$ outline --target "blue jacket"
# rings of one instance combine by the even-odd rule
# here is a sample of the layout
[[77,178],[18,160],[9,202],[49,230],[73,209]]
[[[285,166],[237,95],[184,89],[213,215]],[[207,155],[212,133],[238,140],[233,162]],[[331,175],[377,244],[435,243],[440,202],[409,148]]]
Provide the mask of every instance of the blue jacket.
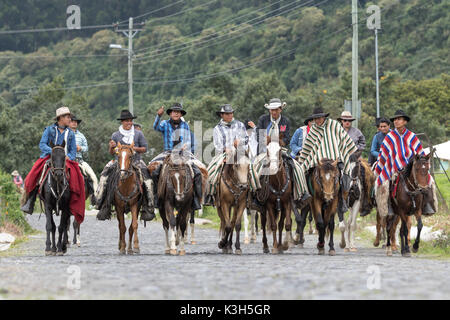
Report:
[[67,131],[68,131],[66,145],[66,154],[70,160],[74,161],[76,157],[76,140],[74,132],[70,128],[66,127],[62,134],[57,127],[56,123],[45,129],[41,139],[39,145],[41,152],[40,158],[44,158],[49,155],[51,155],[52,149],[50,146],[50,142],[56,145],[61,145],[63,142]]
[[303,145],[303,129],[304,128],[300,127],[295,132],[290,142],[291,154],[290,154],[292,158],[295,158],[299,153],[302,149]]
[[376,159],[378,158],[378,156],[380,149],[382,143],[386,135],[381,132],[378,132],[373,138],[370,153],[371,151],[371,155]]
[[187,151],[191,150],[191,132],[189,126],[185,121],[181,121],[178,128],[174,130],[170,120],[165,120],[161,121],[161,117],[157,115],[153,126],[154,130],[161,132],[163,134],[164,146],[164,151],[171,151],[174,147],[174,143],[177,148],[181,148],[186,143],[188,148]]

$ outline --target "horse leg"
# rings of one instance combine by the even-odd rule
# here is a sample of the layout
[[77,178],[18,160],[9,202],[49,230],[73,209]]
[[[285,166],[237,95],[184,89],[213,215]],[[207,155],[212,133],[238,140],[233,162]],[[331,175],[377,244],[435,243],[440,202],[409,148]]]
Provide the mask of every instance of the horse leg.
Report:
[[408,244],[407,241],[408,231],[407,224],[404,218],[402,217],[400,232],[401,246],[401,252],[402,256],[406,257],[410,256],[410,255],[407,249]]
[[398,216],[396,216],[393,222],[393,225],[390,236],[392,237],[391,241],[392,245],[392,251],[398,251],[396,236],[396,232],[397,230],[398,224],[400,221],[400,217]]
[[325,251],[324,249],[325,237],[325,226],[324,221],[322,215],[322,205],[320,201],[321,200],[315,199],[313,204],[314,208],[313,210],[314,218],[316,226],[318,233],[318,242],[317,246],[319,255],[323,255]]
[[185,248],[184,246],[186,237],[187,227],[187,215],[190,214],[190,213],[187,208],[183,208],[179,214],[178,228],[179,228],[181,235],[179,245],[179,249],[178,254],[181,256],[186,254]]
[[66,233],[68,223],[67,222],[67,217],[71,216],[67,214],[66,210],[62,210],[60,221],[60,223],[58,227],[58,236],[57,251],[57,255],[59,255],[60,256],[64,254],[63,249],[63,245],[65,245],[65,231]]
[[392,256],[393,254],[391,246],[391,233],[393,226],[394,217],[387,216],[386,219],[386,231],[387,235],[386,252],[387,256]]
[[[309,206],[308,206],[305,208],[308,215],[309,227],[309,234],[311,235],[315,232],[312,224],[313,220],[313,218],[311,210]],[[306,225],[306,220],[305,223]]]
[[166,216],[168,217],[169,223],[169,239],[170,249],[169,253],[172,255],[176,255],[177,253],[176,241],[177,227],[176,217],[174,215],[174,209],[172,208],[167,208],[166,206]]
[[309,208],[308,206],[301,209],[301,215],[300,222],[297,222],[297,230],[299,233],[299,237],[298,242],[299,248],[303,248],[304,246],[305,239],[304,232],[305,227],[307,222],[309,210]]
[[116,213],[118,221],[119,231],[119,242],[118,247],[120,255],[121,254],[125,254],[126,250],[125,234],[126,232],[125,218],[124,217],[123,208],[116,206]]
[[[195,212],[193,211],[192,211],[189,223],[190,225],[191,233],[190,237],[191,239],[190,243],[194,245],[196,242],[194,238],[195,220],[194,216]],[[200,213],[202,209],[200,210],[199,211],[199,215],[200,217]],[[187,229],[186,232],[187,234]]]
[[132,226],[134,238],[133,244],[133,248],[132,253],[137,254],[141,253],[140,252],[139,240],[138,233],[138,214],[139,210],[137,204],[136,204],[131,208],[132,216]]
[[249,221],[248,218],[248,210],[249,209],[245,208],[243,213],[244,223],[244,244],[249,244],[250,242],[250,240],[248,230]]
[[288,202],[286,209],[284,207],[285,222],[286,238],[283,244],[283,250],[288,250],[291,245],[293,244],[292,233],[292,224],[291,211],[291,207]]
[[269,249],[267,241],[266,229],[267,221],[267,211],[261,213],[261,226],[263,234],[262,240],[263,244],[263,252],[265,253],[269,253]]
[[257,238],[256,237],[256,230],[255,225],[256,227],[255,221],[257,214],[256,210],[251,210],[250,208],[250,216],[251,214],[250,221],[251,237],[250,239],[251,243],[255,243]]
[[329,220],[328,225],[330,235],[329,246],[329,255],[332,256],[336,255],[336,253],[334,247],[334,242],[333,238],[335,225],[335,218],[333,213],[332,213]]
[[381,233],[381,218],[379,213],[377,209],[376,218],[377,222],[376,223],[376,238],[373,243],[374,246],[377,247],[378,247],[380,243]]
[[285,220],[283,209],[277,213],[280,215],[278,225],[278,245],[279,253],[283,253],[284,249],[282,238]]
[[50,237],[50,236],[53,231],[53,219],[51,209],[47,206],[49,205],[45,205],[46,223],[46,228],[47,236],[45,254],[46,256],[51,255],[52,255],[52,247],[51,249],[52,243]]
[[56,225],[53,218],[53,214],[51,214],[51,223],[52,241],[52,255],[56,255],[57,250],[56,241]]
[[357,216],[360,210],[361,205],[361,201],[357,200],[354,204],[351,211],[349,216],[351,216],[351,222],[348,227],[349,229],[348,237],[350,249],[351,252],[357,252],[357,249],[355,245],[355,234],[357,226],[356,224],[357,220]]
[[164,213],[162,214],[161,215],[163,224],[163,228],[165,233],[166,244],[165,249],[165,254],[169,254],[170,252],[169,236],[168,233],[169,228],[169,224],[165,215],[165,212],[164,208],[161,208],[161,213]]
[[419,215],[416,215],[417,225],[417,236],[414,243],[412,251],[415,253],[417,253],[419,248],[420,238],[421,231],[423,227],[423,225],[421,215],[417,214]]

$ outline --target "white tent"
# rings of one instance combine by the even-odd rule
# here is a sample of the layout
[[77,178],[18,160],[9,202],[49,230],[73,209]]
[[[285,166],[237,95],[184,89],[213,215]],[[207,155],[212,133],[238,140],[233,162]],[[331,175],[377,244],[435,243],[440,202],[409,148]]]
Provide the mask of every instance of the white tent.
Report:
[[[450,140],[446,142],[438,145],[433,146],[436,150],[435,156],[436,156],[442,160],[445,160],[450,161]],[[429,149],[430,148],[425,148],[424,150],[427,155],[430,152]]]

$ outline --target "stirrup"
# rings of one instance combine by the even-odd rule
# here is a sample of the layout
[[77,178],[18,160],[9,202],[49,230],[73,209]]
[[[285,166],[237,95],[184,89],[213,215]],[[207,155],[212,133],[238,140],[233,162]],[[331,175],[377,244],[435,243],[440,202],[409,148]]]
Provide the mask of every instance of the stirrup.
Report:
[[427,202],[424,207],[422,211],[422,214],[425,215],[431,215],[435,213],[436,213],[436,212],[430,204],[431,203]]

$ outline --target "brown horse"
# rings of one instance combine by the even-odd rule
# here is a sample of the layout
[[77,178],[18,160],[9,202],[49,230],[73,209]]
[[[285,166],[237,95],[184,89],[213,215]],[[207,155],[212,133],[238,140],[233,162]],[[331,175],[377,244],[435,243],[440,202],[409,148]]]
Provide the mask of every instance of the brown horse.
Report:
[[407,257],[411,257],[409,242],[409,236],[412,223],[411,215],[415,216],[418,224],[417,228],[418,232],[413,248],[413,252],[417,252],[419,248],[420,238],[420,234],[423,226],[422,221],[422,212],[426,197],[431,192],[428,183],[430,166],[429,161],[431,154],[426,155],[415,155],[410,162],[404,171],[399,173],[398,180],[390,187],[396,189],[394,196],[391,191],[390,195],[394,215],[387,217],[387,248],[387,255],[392,255],[391,241],[395,239],[395,222],[397,215],[400,219],[401,223],[400,231],[401,249],[402,256]]
[[313,199],[311,205],[312,211],[319,237],[317,247],[319,251],[319,255],[323,255],[325,251],[324,249],[325,241],[325,235],[327,227],[330,235],[329,248],[329,255],[335,255],[333,236],[335,223],[334,218],[337,210],[338,202],[338,195],[340,186],[339,181],[339,171],[337,167],[338,160],[334,161],[329,159],[322,159],[314,169],[311,176],[312,184],[312,189]]
[[118,148],[118,170],[114,176],[114,186],[116,186],[114,192],[113,203],[116,209],[117,217],[119,225],[119,234],[120,238],[119,243],[119,248],[120,254],[125,254],[126,249],[125,232],[126,234],[125,215],[126,213],[131,211],[132,217],[132,222],[129,228],[129,235],[128,254],[140,253],[138,234],[138,216],[142,201],[143,193],[138,177],[139,174],[137,169],[132,165],[133,159],[135,153],[134,149],[134,142],[130,145],[123,145],[119,142],[117,146]]
[[[263,232],[263,253],[269,253],[266,232],[266,221],[269,228],[268,231],[273,233],[273,244],[272,253],[277,254],[289,249],[289,243],[293,241],[291,232],[292,224],[291,214],[292,208],[292,191],[293,185],[292,181],[293,173],[283,158],[280,143],[275,141],[267,144],[267,157],[269,161],[269,166],[267,174],[263,175],[262,187],[262,191],[266,193],[264,206],[261,215],[261,224]],[[283,228],[286,227],[286,238],[284,244],[282,240]],[[277,237],[277,226],[278,228],[278,240]]]
[[[188,164],[188,160],[180,153],[174,152],[166,157],[162,165],[161,174],[158,183],[158,197],[161,203],[160,212],[166,237],[166,246],[165,253],[173,255],[185,255],[185,251],[184,244],[187,225],[188,220],[191,216],[192,209],[191,206],[194,194],[193,185],[193,181],[194,173]],[[177,245],[180,250],[177,252]]]
[[232,248],[233,228],[236,232],[235,254],[242,254],[240,246],[240,235],[242,215],[247,205],[248,189],[249,191],[248,180],[249,166],[250,162],[247,156],[243,154],[238,157],[238,151],[233,148],[226,156],[226,163],[224,164],[222,173],[219,179],[216,201],[217,210],[221,221],[220,228],[221,239],[218,244],[223,253],[233,253]]

